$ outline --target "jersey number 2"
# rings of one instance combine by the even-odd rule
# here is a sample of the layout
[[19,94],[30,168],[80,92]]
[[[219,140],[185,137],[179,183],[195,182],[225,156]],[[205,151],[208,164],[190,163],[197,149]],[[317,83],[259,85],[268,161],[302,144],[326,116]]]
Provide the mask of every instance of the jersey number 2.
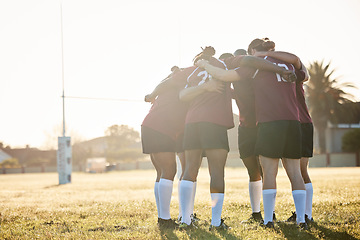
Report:
[[[280,74],[276,73],[276,75],[278,82],[287,82],[285,79],[280,76]],[[279,64],[273,63],[280,67],[284,67],[285,69],[289,70],[288,66],[286,64],[278,63]]]

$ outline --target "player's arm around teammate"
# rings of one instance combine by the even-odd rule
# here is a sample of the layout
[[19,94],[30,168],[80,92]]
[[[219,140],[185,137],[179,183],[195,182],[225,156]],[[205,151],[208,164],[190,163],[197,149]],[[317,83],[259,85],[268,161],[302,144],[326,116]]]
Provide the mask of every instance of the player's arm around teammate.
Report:
[[[251,56],[238,56],[233,60],[237,62],[231,65],[237,65],[238,68],[243,66],[250,67],[280,74],[283,78],[289,81],[294,81],[294,72],[286,69],[282,67],[277,66],[266,60],[259,58]],[[224,69],[211,65],[208,61],[204,60],[200,60],[195,64],[199,67],[203,68],[207,71],[216,79],[227,82],[233,82],[237,81],[242,80],[241,76],[234,69],[228,70]]]
[[[305,215],[307,222],[312,221],[312,203],[313,189],[311,180],[308,171],[309,158],[312,157],[313,151],[313,127],[311,118],[308,112],[308,109],[306,105],[303,86],[303,82],[309,81],[309,75],[308,71],[304,65],[299,58],[295,55],[291,53],[279,51],[259,51],[254,53],[254,57],[255,56],[263,57],[268,56],[293,64],[296,69],[302,71],[304,75],[303,81],[297,81],[296,86],[296,93],[297,101],[299,109],[301,126],[302,138],[302,156],[300,162],[301,174],[305,184],[306,192],[306,210]],[[289,218],[291,220],[295,220],[296,215]]]
[[[287,52],[273,51],[269,51],[265,52],[257,52],[253,55],[261,57],[270,56],[284,61],[293,64],[296,69],[300,71],[304,74],[304,80],[296,82],[296,94],[297,104],[299,109],[299,113],[301,126],[301,133],[302,139],[301,146],[301,154],[300,165],[301,175],[303,179],[305,184],[306,196],[305,217],[305,221],[309,224],[313,223],[312,210],[313,186],[308,172],[309,158],[313,156],[313,126],[311,118],[306,104],[304,92],[303,83],[309,80],[309,75],[308,71],[304,65],[299,58],[295,55]],[[296,222],[296,210],[288,219],[287,221],[292,222]]]
[[[292,189],[292,193],[296,209],[298,213],[297,223],[302,227],[306,228],[305,217],[305,186],[301,174],[300,168],[301,146],[301,132],[298,107],[296,101],[296,87],[295,83],[285,83],[279,76],[259,71],[254,79],[254,86],[256,101],[258,127],[258,139],[256,145],[256,152],[259,156],[264,175],[263,192],[264,216],[264,223],[266,226],[273,227],[273,214],[277,189],[276,188],[276,178],[278,170],[278,160],[282,159],[283,165],[291,183]],[[266,38],[262,39],[255,39],[249,44],[248,53],[253,55],[260,51],[271,51],[275,50],[275,43]],[[266,59],[286,68],[295,70],[294,66],[278,59],[266,57]]]
[[[210,188],[211,198],[213,202],[212,211],[212,216],[210,228],[216,227],[227,228],[224,222],[221,218],[222,209],[224,198],[224,172],[225,164],[229,147],[227,133],[227,129],[234,127],[231,104],[231,91],[229,83],[222,83],[215,80],[205,71],[197,67],[188,79],[188,85],[180,94],[180,98],[185,101],[189,101],[189,108],[187,114],[185,125],[184,140],[184,145],[186,162],[186,166],[183,178],[181,182],[181,196],[180,200],[183,218],[179,227],[188,227],[192,223],[189,215],[189,211],[194,202],[191,196],[201,163],[204,152],[208,160],[210,177]],[[226,68],[226,65],[221,61],[212,57],[216,51],[211,47],[206,47],[201,54],[195,58],[194,63],[201,59],[205,59],[210,61],[220,67]],[[224,86],[223,90],[220,89],[223,84]]]
[[174,177],[176,173],[176,153],[179,152],[178,147],[178,137],[183,128],[187,108],[187,104],[179,100],[179,91],[185,86],[186,82],[185,73],[181,71],[170,76],[157,85],[153,92],[145,97],[145,101],[152,102],[153,104],[149,112],[142,123],[141,130],[141,134],[143,153],[149,154],[152,161],[157,172],[157,176],[154,188],[154,192],[158,211],[158,224],[163,227],[170,227],[172,228],[176,226],[175,222],[170,218],[170,204]]

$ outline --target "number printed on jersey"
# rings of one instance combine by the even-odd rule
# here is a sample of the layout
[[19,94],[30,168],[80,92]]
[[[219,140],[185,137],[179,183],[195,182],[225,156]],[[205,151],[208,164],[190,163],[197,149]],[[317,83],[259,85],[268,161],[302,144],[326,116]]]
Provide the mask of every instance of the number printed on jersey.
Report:
[[[275,72],[277,79],[277,81],[280,82],[289,82],[286,79],[282,78],[280,74],[276,73]],[[284,67],[286,70],[290,70],[288,66],[286,64],[280,63],[272,63],[280,67]],[[254,79],[258,73],[259,71],[259,69],[257,69],[252,77]],[[264,59],[266,59],[265,57]]]
[[[276,73],[276,75],[278,82],[287,82],[285,79],[280,76],[280,74]],[[277,63],[279,64],[273,63],[276,65],[280,67],[284,67],[286,70],[290,70],[287,65],[282,63]]]
[[199,77],[203,76],[202,79],[198,84],[198,85],[202,85],[204,83],[208,80],[211,80],[212,78],[212,77],[209,73],[205,71],[200,71],[202,72],[199,72],[197,76]]

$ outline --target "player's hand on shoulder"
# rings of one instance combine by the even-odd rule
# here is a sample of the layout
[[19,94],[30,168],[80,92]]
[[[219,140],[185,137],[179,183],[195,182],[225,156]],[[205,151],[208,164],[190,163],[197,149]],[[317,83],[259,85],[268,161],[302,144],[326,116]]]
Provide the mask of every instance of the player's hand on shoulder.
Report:
[[198,60],[195,64],[197,66],[201,68],[205,68],[205,67],[208,62],[207,60],[202,59]]
[[290,70],[284,69],[281,74],[281,77],[286,81],[290,83],[292,83],[296,81],[297,79],[295,72]]
[[203,86],[206,91],[213,92],[221,93],[223,92],[225,87],[225,83],[224,82],[213,79],[211,79],[204,83]]
[[149,94],[145,96],[144,101],[147,102],[151,102],[149,103],[153,104],[156,98],[157,97],[152,96],[152,94]]

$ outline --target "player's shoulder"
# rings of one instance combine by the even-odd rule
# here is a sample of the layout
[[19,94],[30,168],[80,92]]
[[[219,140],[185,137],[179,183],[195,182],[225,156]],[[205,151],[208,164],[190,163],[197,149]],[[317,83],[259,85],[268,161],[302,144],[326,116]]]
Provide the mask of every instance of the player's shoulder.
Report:
[[177,76],[186,76],[191,74],[197,67],[195,66],[191,66],[189,67],[181,68],[179,72],[178,71]]
[[223,60],[218,59],[213,57],[212,56],[209,60],[209,63],[212,65],[217,66],[215,67],[227,68],[226,62]]
[[280,64],[285,65],[290,69],[296,70],[295,69],[295,68],[292,64],[279,59],[267,56],[263,58],[278,65]]

